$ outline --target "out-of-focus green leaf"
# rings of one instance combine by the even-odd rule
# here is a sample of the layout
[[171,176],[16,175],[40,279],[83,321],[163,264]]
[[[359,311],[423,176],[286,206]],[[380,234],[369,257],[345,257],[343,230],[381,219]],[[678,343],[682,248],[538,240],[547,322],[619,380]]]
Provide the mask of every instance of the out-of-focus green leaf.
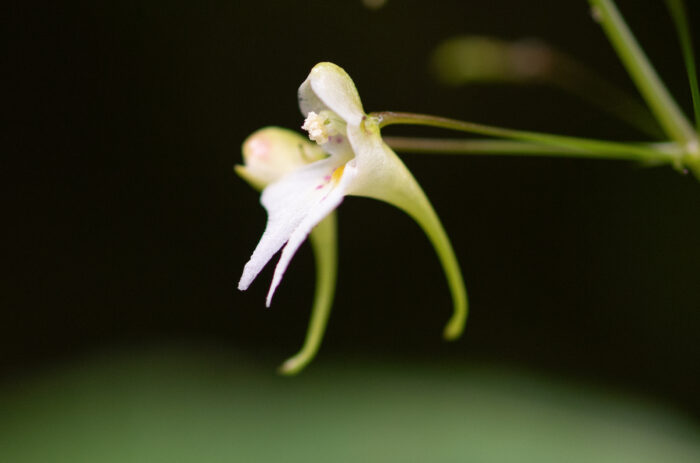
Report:
[[292,379],[273,375],[269,365],[257,367],[233,354],[160,350],[148,353],[102,356],[28,380],[0,387],[0,460],[4,462],[145,462],[409,462],[594,462],[599,463],[700,462],[700,433],[695,425],[673,413],[643,401],[555,383],[548,380],[497,369],[445,365],[345,362],[318,364],[304,374]]

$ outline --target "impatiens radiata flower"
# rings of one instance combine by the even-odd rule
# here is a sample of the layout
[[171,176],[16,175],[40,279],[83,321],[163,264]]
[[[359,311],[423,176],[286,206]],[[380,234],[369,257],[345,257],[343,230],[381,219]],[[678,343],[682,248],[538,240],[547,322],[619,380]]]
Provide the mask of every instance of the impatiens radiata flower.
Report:
[[[306,117],[303,127],[316,144],[302,143],[286,131],[284,136],[251,136],[244,145],[245,166],[236,168],[239,173],[256,187],[264,187],[261,202],[268,214],[267,225],[261,239],[244,269],[239,285],[239,290],[245,290],[276,253],[282,249],[267,297],[268,306],[293,256],[313,229],[334,211],[346,196],[362,196],[384,201],[403,210],[421,226],[434,246],[445,271],[454,302],[454,312],[444,331],[445,339],[455,339],[462,333],[467,313],[467,299],[460,269],[448,238],[433,208],[415,179],[400,159],[382,140],[377,120],[366,115],[353,81],[343,69],[334,64],[325,62],[316,65],[301,86],[298,95],[301,112]],[[313,337],[311,331],[306,341],[315,343],[302,359],[297,358],[293,365],[284,364],[283,371],[296,372],[309,361],[317,349],[330,305],[329,299],[322,321],[312,319],[311,330],[318,330]],[[331,252],[328,247],[314,247],[317,252]],[[335,253],[335,231],[333,222],[332,238]]]

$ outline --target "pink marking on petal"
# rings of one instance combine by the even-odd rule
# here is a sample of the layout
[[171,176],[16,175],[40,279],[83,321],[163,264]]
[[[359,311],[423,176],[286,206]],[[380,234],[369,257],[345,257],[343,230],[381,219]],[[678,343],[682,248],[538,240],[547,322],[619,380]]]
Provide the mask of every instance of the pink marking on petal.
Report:
[[269,150],[269,143],[265,140],[259,138],[253,139],[249,142],[249,146],[250,152],[253,157],[259,158],[263,158],[267,157]]

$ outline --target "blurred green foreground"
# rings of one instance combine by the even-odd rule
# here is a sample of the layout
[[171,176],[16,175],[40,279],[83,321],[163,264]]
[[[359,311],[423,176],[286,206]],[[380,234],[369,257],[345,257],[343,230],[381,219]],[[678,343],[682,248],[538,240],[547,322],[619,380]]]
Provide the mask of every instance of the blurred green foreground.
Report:
[[543,379],[497,369],[413,363],[316,362],[309,370],[294,378],[277,377],[269,366],[255,365],[234,353],[161,349],[96,356],[73,365],[0,386],[0,461],[5,462],[359,462],[694,462],[700,462],[700,428],[677,414],[643,401],[569,386],[555,385]]

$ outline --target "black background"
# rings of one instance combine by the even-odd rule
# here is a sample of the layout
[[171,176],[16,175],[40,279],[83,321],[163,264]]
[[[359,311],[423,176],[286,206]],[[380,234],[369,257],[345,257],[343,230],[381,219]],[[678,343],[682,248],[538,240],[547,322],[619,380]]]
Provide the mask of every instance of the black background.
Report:
[[[249,133],[265,125],[301,126],[295,91],[315,63],[328,59],[344,67],[356,82],[366,110],[408,110],[516,128],[631,141],[644,137],[574,97],[549,88],[487,85],[445,89],[429,75],[429,54],[441,40],[462,33],[494,35],[503,38],[540,37],[581,59],[633,93],[634,88],[584,1],[527,2],[510,0],[433,2],[390,0],[384,10],[370,11],[357,2],[148,2],[17,4],[5,8],[3,162],[4,289],[1,294],[0,353],[4,375],[9,377],[102,348],[174,342],[201,342],[242,350],[271,366],[295,352],[303,340],[314,286],[314,267],[308,245],[297,254],[270,310],[263,307],[271,272],[267,268],[247,293],[236,291],[237,280],[264,227],[265,215],[256,193],[231,172],[240,159],[240,144]],[[405,161],[435,205],[459,255],[470,295],[471,312],[464,338],[448,345],[439,338],[452,306],[439,264],[421,230],[401,212],[369,199],[348,198],[340,209],[340,276],[334,310],[318,363],[338,355],[371,355],[409,362],[413,357],[494,361],[644,393],[700,415],[700,352],[697,333],[700,326],[700,183],[668,168],[648,169],[624,162],[498,157],[492,158],[404,154]],[[671,90],[687,111],[690,99],[676,37],[662,1],[619,1],[619,6]],[[386,129],[387,134],[435,132]]]

